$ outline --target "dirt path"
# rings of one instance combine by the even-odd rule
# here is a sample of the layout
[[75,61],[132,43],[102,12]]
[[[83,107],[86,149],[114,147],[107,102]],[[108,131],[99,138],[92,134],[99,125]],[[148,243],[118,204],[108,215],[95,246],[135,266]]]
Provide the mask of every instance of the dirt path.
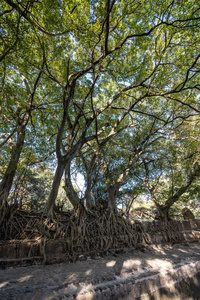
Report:
[[[60,299],[98,299],[98,294],[103,290],[110,287],[127,282],[133,282],[137,279],[146,277],[155,274],[162,273],[162,274],[193,262],[200,261],[200,243],[192,243],[190,244],[180,244],[160,246],[154,247],[143,252],[134,250],[114,255],[110,254],[104,257],[96,257],[96,259],[87,258],[87,260],[81,261],[74,263],[63,263],[51,265],[38,265],[22,267],[10,268],[4,270],[0,270],[0,299],[20,300],[27,299],[50,300]],[[94,293],[92,297],[88,298],[80,297],[86,292],[90,292],[95,292],[97,296],[94,298]]]

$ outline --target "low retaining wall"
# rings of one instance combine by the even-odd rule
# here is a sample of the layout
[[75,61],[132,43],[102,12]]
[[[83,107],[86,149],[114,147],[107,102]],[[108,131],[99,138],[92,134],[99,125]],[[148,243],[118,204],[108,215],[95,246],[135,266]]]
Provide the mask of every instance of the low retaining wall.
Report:
[[172,220],[168,222],[166,221],[160,222],[162,221],[142,221],[142,223],[143,229],[147,236],[150,244],[159,244],[175,242],[181,241],[184,242],[184,241],[189,242],[193,242],[200,239],[200,220],[196,220],[197,227],[194,231],[192,225],[190,221],[184,220]]

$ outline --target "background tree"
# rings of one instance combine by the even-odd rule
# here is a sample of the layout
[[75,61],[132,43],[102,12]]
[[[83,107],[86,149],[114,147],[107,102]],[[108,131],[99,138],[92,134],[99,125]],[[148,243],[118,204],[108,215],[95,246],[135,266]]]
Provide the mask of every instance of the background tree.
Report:
[[[187,136],[187,131],[184,131],[180,138],[178,133],[188,126],[191,127],[191,124],[197,124],[196,116],[191,117],[185,122],[176,128],[173,138],[164,142],[164,144],[160,144],[161,148],[157,148],[156,155],[151,161],[149,156],[143,160],[145,171],[145,177],[143,180],[151,195],[151,197],[158,209],[160,218],[167,218],[170,209],[174,203],[178,201],[187,202],[190,200],[190,189],[193,197],[198,190],[200,172],[198,147],[197,143],[191,140],[193,135],[191,130]],[[195,126],[197,132],[200,128]],[[162,150],[164,146],[165,151]]]
[[[32,91],[29,85],[22,73],[21,76],[27,89],[25,95],[21,87],[21,96],[20,94],[20,90],[16,96],[10,93],[14,86],[14,83],[12,83],[12,87],[7,85],[7,84],[2,87],[3,91],[3,98],[4,102],[1,108],[3,112],[4,121],[7,121],[6,124],[11,131],[10,133],[6,133],[7,130],[4,126],[5,133],[1,137],[5,137],[3,143],[2,141],[2,146],[9,141],[10,145],[11,153],[11,157],[0,184],[0,207],[6,206],[7,200],[17,168],[17,166],[24,143],[25,139],[25,133],[33,108],[33,101],[34,97],[41,74],[41,72],[37,75]],[[22,101],[18,103],[17,99],[19,96],[27,98],[27,102],[23,105]],[[16,84],[20,84],[18,82],[19,78],[16,78]],[[5,93],[8,88],[9,90],[9,94]],[[14,75],[13,82],[15,79],[15,73]],[[11,78],[11,74],[7,75]],[[16,134],[16,139],[14,138]]]

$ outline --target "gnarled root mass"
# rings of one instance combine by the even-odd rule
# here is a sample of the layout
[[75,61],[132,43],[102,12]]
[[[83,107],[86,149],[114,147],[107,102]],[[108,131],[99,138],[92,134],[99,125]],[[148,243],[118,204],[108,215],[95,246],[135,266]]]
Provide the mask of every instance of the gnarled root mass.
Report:
[[[135,221],[131,222],[127,220],[119,213],[97,207],[89,211],[80,206],[76,211],[58,212],[54,214],[54,218],[50,219],[44,212],[27,211],[19,210],[11,211],[8,219],[4,220],[0,230],[0,240],[8,240],[23,244],[25,240],[33,242],[29,252],[29,256],[36,255],[36,251],[32,251],[34,247],[38,247],[37,255],[43,255],[44,261],[49,261],[53,251],[55,257],[60,255],[58,248],[61,247],[61,256],[65,259],[75,260],[81,255],[90,255],[100,253],[105,253],[110,249],[137,248],[141,245],[146,245],[152,243],[152,237],[160,232],[160,239],[158,243],[183,240],[181,229],[176,230],[176,223],[172,224],[168,222],[162,222],[158,221],[149,223],[149,229],[144,227],[141,221]],[[152,236],[148,233],[152,231]],[[155,233],[151,230],[155,229]]]
[[[110,249],[134,247],[138,244],[148,242],[147,236],[144,232],[141,223],[136,221],[132,223],[124,218],[121,214],[112,212],[110,210],[100,211],[100,209],[95,209],[88,211],[80,207],[74,212],[68,211],[70,212],[55,213],[53,219],[49,220],[47,215],[43,212],[38,212],[18,210],[11,212],[9,218],[5,220],[1,228],[0,239],[13,240],[40,240],[44,241],[51,240],[61,240],[66,242],[66,252],[68,252],[70,257],[75,257],[82,254],[97,253],[105,252]],[[42,246],[45,250],[45,245]]]

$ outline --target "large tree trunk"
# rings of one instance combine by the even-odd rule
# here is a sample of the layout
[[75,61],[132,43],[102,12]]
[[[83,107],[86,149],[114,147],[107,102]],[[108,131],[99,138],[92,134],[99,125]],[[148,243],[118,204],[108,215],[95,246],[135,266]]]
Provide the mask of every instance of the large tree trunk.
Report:
[[155,219],[162,220],[170,220],[169,211],[170,206],[169,208],[164,206],[165,205],[160,205],[158,206],[157,207],[158,213],[156,217],[155,218]]
[[25,136],[25,127],[22,127],[18,129],[17,134],[17,141],[15,146],[13,147],[10,161],[2,180],[0,184],[0,207],[5,206],[7,205],[7,201],[12,185],[13,181],[17,168],[18,163],[22,149],[24,144]]
[[71,181],[71,177],[70,170],[71,161],[68,161],[65,168],[65,186],[64,188],[66,192],[66,195],[69,200],[75,209],[80,203],[80,198],[79,198],[77,193],[74,189],[73,185]]
[[149,188],[151,196],[152,201],[155,203],[157,210],[157,212],[155,218],[157,220],[169,220],[169,209],[164,207],[164,205],[161,205],[156,198],[154,188]]
[[108,198],[108,203],[109,207],[111,210],[112,211],[113,211],[117,210],[116,201],[118,192],[118,188],[112,187],[114,186],[109,186],[108,188],[107,186]]
[[87,208],[90,209],[92,208],[94,204],[91,196],[92,182],[92,175],[94,170],[95,164],[95,163],[97,156],[98,155],[94,154],[91,160],[89,167],[88,166],[88,169],[86,165],[87,175],[87,185],[85,193],[86,205]]
[[92,175],[94,170],[95,160],[96,158],[96,154],[92,159],[91,163],[87,171],[87,185],[85,193],[86,206],[88,209],[92,208],[94,204],[92,198],[91,194],[92,184]]
[[86,203],[86,207],[89,209],[91,209],[93,206],[94,205],[91,194],[91,188],[89,188],[87,187],[85,194]]
[[47,203],[47,213],[51,216],[53,215],[54,205],[55,205],[55,201],[57,197],[60,184],[64,171],[65,167],[65,165],[62,161],[58,161],[58,163],[55,175],[54,174],[54,179],[52,185],[51,191],[48,198]]

